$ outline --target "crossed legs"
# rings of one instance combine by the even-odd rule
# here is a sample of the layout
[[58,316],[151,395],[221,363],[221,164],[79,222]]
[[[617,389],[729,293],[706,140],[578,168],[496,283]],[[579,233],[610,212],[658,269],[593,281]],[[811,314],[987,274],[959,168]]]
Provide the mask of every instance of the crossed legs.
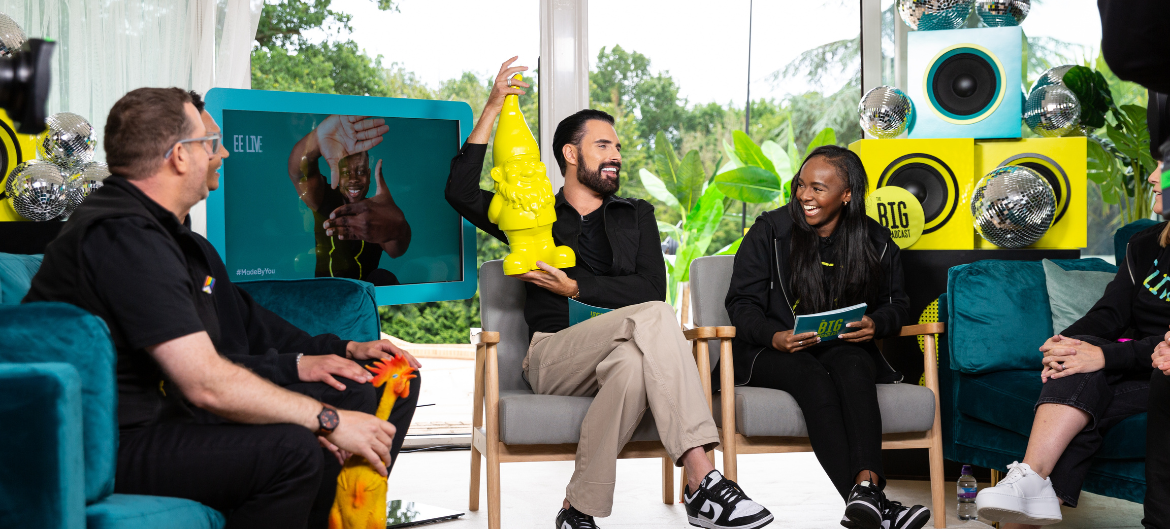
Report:
[[582,423],[574,473],[566,490],[566,502],[581,512],[598,517],[609,516],[612,507],[617,455],[633,435],[645,412],[650,409],[665,449],[676,463],[687,467],[693,488],[713,469],[703,450],[718,443],[717,430],[702,392],[697,366],[670,306],[660,302],[650,302],[619,309],[554,334],[539,334],[533,338],[526,361],[528,378],[536,393],[573,396],[593,396],[594,400]]

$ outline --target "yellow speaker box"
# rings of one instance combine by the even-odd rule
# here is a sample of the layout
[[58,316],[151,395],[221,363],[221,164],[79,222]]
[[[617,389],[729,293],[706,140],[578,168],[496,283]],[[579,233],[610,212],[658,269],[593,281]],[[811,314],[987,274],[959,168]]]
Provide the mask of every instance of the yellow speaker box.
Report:
[[[1087,246],[1087,201],[1086,192],[1087,170],[1087,139],[1083,137],[1041,138],[1032,139],[975,141],[975,169],[976,179],[999,167],[1015,165],[1024,166],[1035,170],[1049,182],[1055,194],[1057,206],[1052,225],[1045,235],[1029,248],[1059,249],[1079,249]],[[978,248],[997,248],[977,234],[975,238]]]
[[923,232],[917,242],[907,249],[914,250],[969,250],[974,248],[974,232],[969,202],[974,187],[974,139],[905,139],[859,140],[848,147],[862,159],[868,178],[870,191],[887,186],[896,186],[907,190],[922,204],[924,216]]
[[[4,110],[0,109],[0,192],[4,191],[8,176],[17,164],[35,158],[35,135],[16,134],[16,128]],[[0,201],[0,222],[7,221],[23,221],[28,220],[14,211],[9,200],[6,198]]]

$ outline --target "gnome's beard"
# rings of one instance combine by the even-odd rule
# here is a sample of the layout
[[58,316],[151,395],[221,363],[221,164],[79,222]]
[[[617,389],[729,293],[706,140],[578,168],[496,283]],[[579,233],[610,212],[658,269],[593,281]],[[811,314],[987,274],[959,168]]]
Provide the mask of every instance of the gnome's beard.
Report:
[[[606,162],[591,170],[581,167],[578,177],[578,181],[585,186],[604,197],[612,195],[618,191],[620,187],[620,173],[621,163]],[[612,169],[612,177],[603,176],[603,172],[608,168]]]

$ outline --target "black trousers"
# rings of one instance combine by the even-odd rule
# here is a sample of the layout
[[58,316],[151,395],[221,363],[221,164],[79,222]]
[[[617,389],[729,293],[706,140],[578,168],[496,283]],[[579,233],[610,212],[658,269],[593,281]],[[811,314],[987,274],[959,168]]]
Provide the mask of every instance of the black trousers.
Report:
[[1142,522],[1146,529],[1170,529],[1170,452],[1164,450],[1170,440],[1170,377],[1157,370],[1152,373],[1150,381],[1147,433],[1146,480],[1147,489],[1144,504],[1145,516]]
[[[115,486],[117,493],[169,496],[192,499],[225,513],[228,528],[325,528],[336,489],[336,480],[341,468],[335,457],[320,446],[315,436],[307,429],[294,425],[240,425],[199,410],[193,422],[165,423],[121,432]],[[343,409],[374,413],[382,389],[336,377],[348,387],[342,392],[322,383],[297,383],[286,388]],[[393,468],[416,407],[421,381],[416,378],[411,381],[410,396],[396,401],[388,419],[397,429],[391,450]]]
[[[1102,371],[1077,374],[1057,379],[1050,379],[1044,384],[1036,407],[1048,403],[1065,405],[1085,411],[1090,417],[1089,424],[1072,439],[1054,466],[1050,476],[1055,493],[1069,507],[1077,507],[1080,492],[1094,455],[1100,450],[1106,431],[1126,418],[1146,411],[1149,395],[1149,384],[1147,375],[1143,373],[1121,373]],[[1073,338],[1098,346],[1110,342],[1091,336],[1077,336]]]
[[870,352],[854,344],[837,340],[791,354],[765,349],[756,359],[748,386],[785,390],[795,399],[803,412],[811,444],[816,457],[843,498],[847,496],[854,485],[856,475],[863,470],[873,471],[879,478],[879,486],[884,487],[885,481],[881,458],[882,423],[876,393],[876,368]]

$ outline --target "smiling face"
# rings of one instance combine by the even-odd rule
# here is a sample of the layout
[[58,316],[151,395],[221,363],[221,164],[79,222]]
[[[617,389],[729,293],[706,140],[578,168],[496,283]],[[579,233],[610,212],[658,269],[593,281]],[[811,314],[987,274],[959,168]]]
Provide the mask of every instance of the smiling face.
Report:
[[851,191],[836,167],[831,164],[821,155],[807,161],[801,169],[794,182],[794,200],[803,210],[806,222],[817,231],[820,236],[825,237],[831,235],[840,217],[843,206],[851,200]]
[[338,188],[346,202],[351,204],[365,199],[370,187],[370,167],[368,153],[362,152],[342,158],[338,164],[339,178],[339,184]]
[[[206,184],[210,191],[215,191],[219,186],[219,175],[218,170],[222,164],[222,160],[230,156],[222,141],[219,143],[217,151],[213,153],[208,166]],[[221,129],[205,109],[201,114],[201,118],[208,134],[219,133]]]
[[591,120],[585,123],[585,131],[579,144],[572,147],[577,150],[576,164],[577,168],[577,178],[580,183],[602,196],[613,195],[620,187],[620,172],[622,164],[621,147],[615,128],[605,121]]
[[1159,162],[1156,170],[1148,177],[1148,181],[1153,187],[1154,198],[1153,207],[1153,212],[1161,216],[1163,208],[1163,201],[1161,180],[1161,176],[1163,168],[1163,162]]

